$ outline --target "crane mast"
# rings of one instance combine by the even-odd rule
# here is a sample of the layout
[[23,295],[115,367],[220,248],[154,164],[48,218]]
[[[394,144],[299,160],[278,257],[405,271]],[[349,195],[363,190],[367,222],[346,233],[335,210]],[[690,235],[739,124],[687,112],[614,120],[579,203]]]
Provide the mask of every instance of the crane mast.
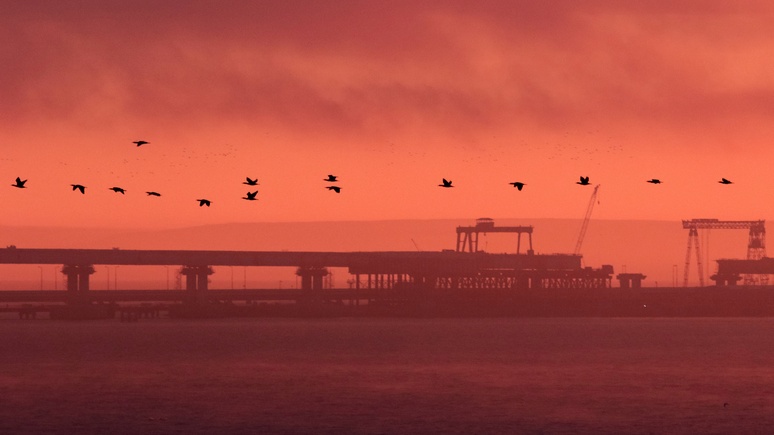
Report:
[[586,212],[585,216],[583,220],[580,232],[574,251],[574,255],[579,255],[588,225],[594,206],[596,202],[597,195],[600,185],[596,185],[591,196]]

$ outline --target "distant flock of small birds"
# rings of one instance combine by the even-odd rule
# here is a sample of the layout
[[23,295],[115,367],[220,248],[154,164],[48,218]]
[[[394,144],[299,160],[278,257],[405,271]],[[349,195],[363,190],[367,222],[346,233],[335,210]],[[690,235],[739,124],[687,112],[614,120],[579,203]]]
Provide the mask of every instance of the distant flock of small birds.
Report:
[[[26,188],[25,184],[28,180],[17,177],[15,181],[11,186],[18,188]],[[258,191],[256,190],[251,192],[248,191],[242,199],[255,202]],[[86,186],[79,184],[71,184],[73,191],[78,191],[82,194],[85,194]],[[335,184],[323,186],[327,189],[336,193],[340,193],[343,188]],[[454,187],[451,180],[443,178],[442,181],[438,186],[444,188],[450,188]],[[575,184],[582,185],[590,185],[590,176],[580,176],[579,181]],[[241,183],[250,186],[258,186],[258,180],[246,176],[246,181]],[[323,181],[330,183],[336,183],[339,181],[336,175],[329,174]],[[519,181],[508,183],[520,191],[522,190],[526,183]],[[211,201],[207,199],[196,199],[201,207],[205,206],[210,207]],[[120,187],[115,186],[108,189],[118,193],[125,194],[126,190]],[[142,140],[132,142],[138,147],[149,144],[150,142]],[[145,191],[148,196],[161,197],[160,193],[153,191]],[[661,180],[654,178],[646,181],[647,183],[656,184],[662,184]],[[722,178],[718,183],[726,185],[734,183],[725,178]]]

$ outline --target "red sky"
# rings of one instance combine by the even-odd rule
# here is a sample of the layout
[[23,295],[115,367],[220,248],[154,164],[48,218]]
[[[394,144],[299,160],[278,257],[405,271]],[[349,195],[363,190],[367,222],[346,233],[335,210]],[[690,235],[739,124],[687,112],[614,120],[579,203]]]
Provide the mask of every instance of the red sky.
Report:
[[[574,184],[581,174],[602,185],[595,217],[607,219],[764,219],[774,217],[774,205],[768,201],[774,176],[767,163],[773,159],[774,101],[774,8],[770,2],[686,1],[460,1],[409,1],[179,1],[33,1],[0,3],[0,167],[3,207],[0,224],[153,228],[233,222],[508,217],[582,218],[592,188]],[[260,178],[259,202],[243,201],[245,176]],[[328,173],[340,176],[341,195],[323,189]],[[10,188],[15,176],[29,179],[27,189]],[[71,182],[88,186],[86,196],[70,191]],[[198,208],[196,198],[212,199],[212,208]],[[437,187],[443,177],[454,181],[453,190]],[[507,184],[513,180],[528,183],[521,193]],[[108,190],[114,185],[127,189],[125,197]],[[162,192],[162,198],[145,197],[146,189]],[[659,187],[644,183],[653,176],[664,181]],[[717,184],[721,176],[735,181],[731,186]],[[131,142],[140,139],[151,144],[138,148]]]

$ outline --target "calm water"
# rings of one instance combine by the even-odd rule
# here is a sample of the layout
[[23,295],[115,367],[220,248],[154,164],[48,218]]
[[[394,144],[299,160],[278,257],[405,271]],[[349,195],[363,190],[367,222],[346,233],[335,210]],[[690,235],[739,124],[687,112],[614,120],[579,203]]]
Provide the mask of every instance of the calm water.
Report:
[[452,319],[430,320],[372,319],[300,320],[263,319],[198,321],[148,320],[130,324],[113,321],[78,323],[0,320],[0,433],[370,433],[379,434],[430,433],[771,433],[774,428],[774,319]]

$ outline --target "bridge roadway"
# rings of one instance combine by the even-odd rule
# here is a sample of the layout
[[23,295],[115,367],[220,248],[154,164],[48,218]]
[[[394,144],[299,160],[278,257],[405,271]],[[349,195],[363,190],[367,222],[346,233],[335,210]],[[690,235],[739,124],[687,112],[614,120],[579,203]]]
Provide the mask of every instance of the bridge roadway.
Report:
[[[390,298],[410,284],[418,288],[431,289],[523,287],[563,286],[567,285],[605,287],[612,269],[589,270],[581,268],[579,255],[556,254],[552,255],[471,253],[451,251],[432,252],[426,251],[349,252],[234,251],[136,250],[106,249],[22,249],[11,246],[0,250],[0,264],[61,264],[67,279],[66,291],[0,291],[0,302],[64,302],[77,305],[96,302],[139,301],[187,301],[198,305],[215,300],[275,300],[282,301]],[[95,265],[178,265],[185,276],[185,290],[134,290],[90,291],[89,280]],[[298,267],[296,274],[301,277],[301,289],[295,290],[208,290],[208,276],[213,273],[212,266],[263,266]],[[355,277],[353,289],[324,289],[323,282],[329,267],[342,267]],[[518,275],[519,271],[528,271],[534,276]],[[368,275],[362,282],[361,275]]]
[[154,265],[219,266],[275,266],[298,267],[348,267],[351,274],[386,273],[406,273],[423,272],[460,274],[473,272],[483,269],[520,269],[577,270],[581,268],[580,255],[560,254],[545,255],[470,253],[447,251],[326,252],[282,251],[211,251],[155,250],[91,249],[26,249],[10,247],[0,250],[0,264],[51,264],[74,265]]

